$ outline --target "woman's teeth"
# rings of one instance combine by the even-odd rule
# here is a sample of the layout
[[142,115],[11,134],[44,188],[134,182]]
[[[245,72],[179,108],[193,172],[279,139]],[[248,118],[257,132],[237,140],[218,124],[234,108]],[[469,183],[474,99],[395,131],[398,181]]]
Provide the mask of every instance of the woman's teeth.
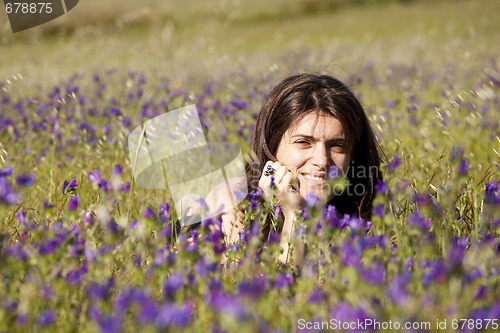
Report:
[[302,174],[304,178],[309,179],[321,181],[324,180],[324,176],[313,176],[309,174]]

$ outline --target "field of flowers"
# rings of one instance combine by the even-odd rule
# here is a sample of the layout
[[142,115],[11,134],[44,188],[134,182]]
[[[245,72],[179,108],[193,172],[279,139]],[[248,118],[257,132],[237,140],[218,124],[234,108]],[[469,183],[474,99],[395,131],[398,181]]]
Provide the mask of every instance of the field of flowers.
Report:
[[[36,79],[17,74],[0,80],[0,332],[28,331],[43,332],[146,332],[169,331],[260,332],[321,331],[338,328],[348,331],[465,332],[499,331],[500,305],[500,75],[499,52],[493,50],[465,66],[452,58],[444,62],[372,62],[365,60],[342,71],[341,76],[361,98],[387,159],[383,166],[385,182],[379,185],[371,222],[347,216],[337,216],[335,209],[316,207],[313,202],[302,212],[298,234],[309,250],[301,267],[277,263],[279,245],[274,234],[262,248],[259,242],[259,220],[253,222],[257,192],[245,201],[248,227],[242,232],[240,244],[226,247],[221,232],[209,225],[221,223],[218,219],[204,221],[202,227],[189,235],[181,233],[174,241],[172,225],[177,219],[169,191],[140,189],[134,183],[127,145],[127,134],[148,119],[189,104],[196,104],[208,141],[235,141],[247,154],[258,109],[270,87],[286,75],[305,70],[318,70],[321,50],[295,50],[279,57],[279,66],[253,71],[259,63],[224,70],[213,80],[191,72],[197,84],[179,83],[175,77],[149,70],[130,70],[117,64],[113,68],[82,71],[56,78],[57,84],[31,83]],[[228,264],[220,265],[221,257],[228,256]],[[194,244],[186,239],[194,235]]]

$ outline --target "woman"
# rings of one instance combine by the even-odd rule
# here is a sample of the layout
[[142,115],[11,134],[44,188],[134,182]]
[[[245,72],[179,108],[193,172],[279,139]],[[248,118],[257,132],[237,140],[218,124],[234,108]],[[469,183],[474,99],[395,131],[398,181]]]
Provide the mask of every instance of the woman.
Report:
[[[283,212],[284,222],[282,226],[280,244],[284,251],[279,259],[284,262],[288,260],[291,237],[295,228],[296,213],[303,207],[307,196],[314,195],[322,199],[325,205],[334,205],[340,214],[357,215],[368,220],[371,215],[374,187],[382,178],[379,168],[381,160],[374,135],[365,112],[358,100],[347,86],[333,77],[324,75],[302,74],[288,77],[274,87],[265,100],[258,116],[251,148],[255,155],[254,160],[246,164],[246,175],[249,192],[257,191],[259,187],[263,189],[265,199],[273,203],[279,203]],[[222,227],[229,243],[238,242],[238,232],[243,230],[244,214],[236,207],[233,211],[222,215]],[[326,186],[329,174],[333,169],[348,177],[350,184],[345,192],[339,194]],[[265,224],[263,232],[265,237],[270,233],[271,223],[269,218]],[[272,182],[274,186],[274,198],[271,188]]]

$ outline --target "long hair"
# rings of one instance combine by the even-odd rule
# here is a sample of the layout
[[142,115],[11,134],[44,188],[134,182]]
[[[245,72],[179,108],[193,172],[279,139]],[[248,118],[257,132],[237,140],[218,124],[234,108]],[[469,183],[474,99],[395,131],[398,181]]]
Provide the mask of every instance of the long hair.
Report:
[[380,170],[381,157],[375,137],[367,116],[362,106],[351,90],[344,83],[333,77],[325,75],[300,74],[286,78],[274,87],[265,99],[257,119],[251,147],[253,159],[246,164],[246,172],[249,191],[256,191],[261,174],[265,164],[268,160],[277,161],[276,155],[279,144],[285,132],[292,126],[301,121],[305,115],[316,112],[332,116],[339,120],[344,130],[347,147],[351,153],[352,161],[345,176],[349,179],[351,189],[364,189],[360,191],[348,191],[337,195],[326,204],[334,205],[338,213],[356,215],[366,219],[371,218],[372,202],[375,196],[374,185],[383,179]]

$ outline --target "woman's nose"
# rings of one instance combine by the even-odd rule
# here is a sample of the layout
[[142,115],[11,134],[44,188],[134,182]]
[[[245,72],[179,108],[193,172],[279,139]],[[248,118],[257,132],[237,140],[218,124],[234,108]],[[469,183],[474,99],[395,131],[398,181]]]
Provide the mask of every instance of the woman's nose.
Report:
[[325,168],[327,166],[328,162],[328,158],[325,146],[322,144],[317,144],[315,146],[310,159],[312,163],[313,164],[321,168]]

